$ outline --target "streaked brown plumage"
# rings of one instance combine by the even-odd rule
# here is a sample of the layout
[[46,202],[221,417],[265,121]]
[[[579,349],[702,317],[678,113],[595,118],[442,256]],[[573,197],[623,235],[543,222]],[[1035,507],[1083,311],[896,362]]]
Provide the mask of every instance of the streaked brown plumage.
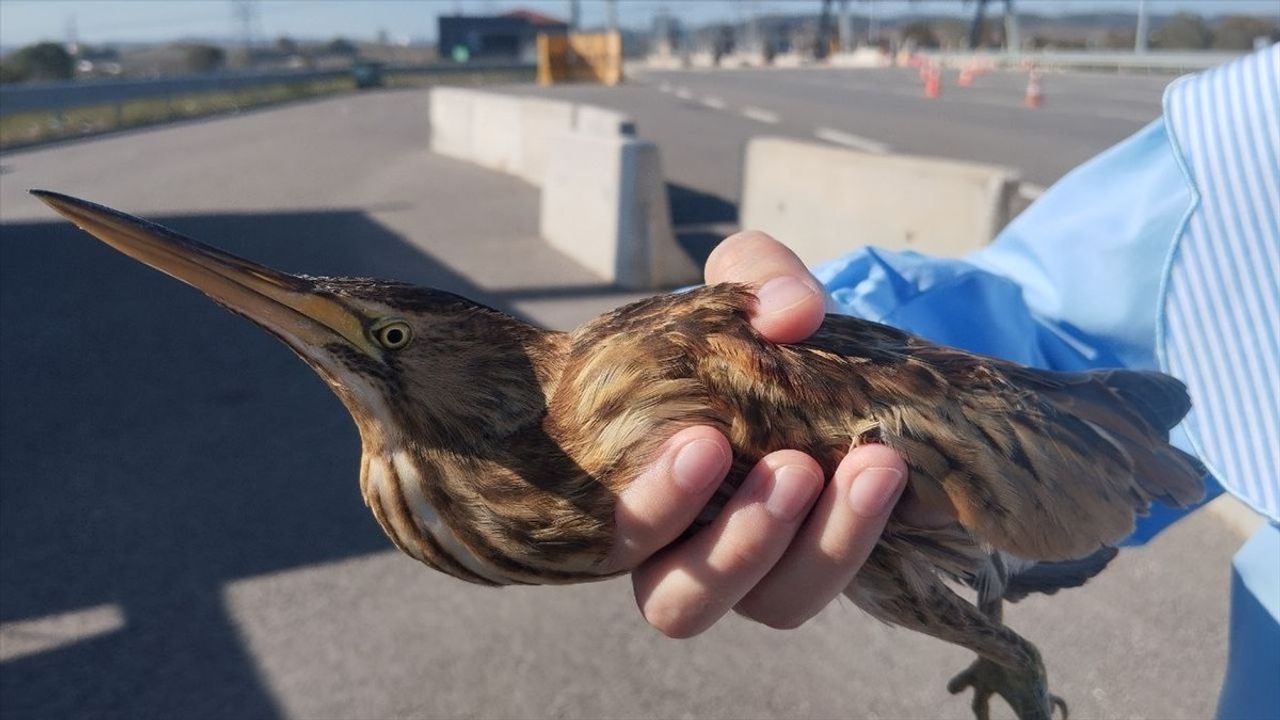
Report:
[[[463,580],[490,584],[579,582],[602,578],[601,563],[612,547],[614,499],[653,460],[660,444],[683,426],[710,425],[726,433],[735,453],[730,477],[699,520],[708,522],[759,458],[777,449],[799,449],[815,457],[829,477],[851,445],[878,441],[898,450],[911,468],[909,489],[923,505],[956,519],[948,527],[925,529],[893,519],[847,595],[874,616],[973,649],[980,659],[949,688],[975,687],[974,713],[983,718],[992,692],[1006,697],[1021,718],[1048,718],[1057,699],[1049,695],[1037,650],[1001,624],[1001,601],[1081,584],[1103,568],[1151,500],[1183,505],[1200,497],[1202,467],[1167,443],[1167,432],[1190,408],[1181,383],[1154,372],[1053,373],[941,347],[880,324],[831,315],[807,342],[782,346],[763,340],[748,322],[755,297],[743,286],[719,285],[630,304],[567,333],[548,332],[449,293],[384,281],[300,277],[279,273],[203,246],[149,223],[69,196],[37,192],[49,205],[110,245],[194,286],[283,339],[328,382],[355,418],[364,447],[360,480],[363,496],[391,540],[408,555]],[[943,584],[948,578],[966,581],[980,592],[977,608]]]

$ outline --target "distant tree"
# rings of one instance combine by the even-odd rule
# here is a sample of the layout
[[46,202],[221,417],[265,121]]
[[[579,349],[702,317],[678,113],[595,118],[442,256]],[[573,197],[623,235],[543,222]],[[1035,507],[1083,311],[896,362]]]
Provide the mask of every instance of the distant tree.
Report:
[[358,49],[356,45],[350,41],[342,37],[337,37],[326,44],[325,49],[326,53],[334,55],[353,56],[358,53]]
[[299,51],[299,47],[297,42],[288,36],[280,36],[275,40],[274,44],[276,51],[284,55],[296,55]]
[[21,82],[25,79],[12,61],[0,61],[0,84],[5,84]]
[[1152,34],[1152,46],[1163,49],[1205,49],[1209,47],[1213,38],[1211,30],[1202,18],[1198,15],[1184,12],[1174,15]]
[[194,73],[206,73],[221,69],[226,64],[226,53],[222,48],[210,45],[192,45],[185,48],[184,55],[184,64],[187,71]]
[[1280,38],[1280,30],[1274,21],[1258,17],[1236,15],[1222,19],[1212,31],[1212,47],[1216,49],[1231,50],[1251,50],[1256,37],[1266,37],[1274,41]]
[[74,71],[74,59],[59,43],[45,42],[24,47],[12,54],[4,63],[4,70],[2,74],[4,82],[17,82],[63,80],[72,78]]
[[952,49],[967,47],[968,26],[965,22],[953,19],[936,20],[932,26],[933,32],[942,47]]
[[940,44],[938,37],[930,23],[925,21],[913,21],[905,26],[902,31],[902,40],[904,44],[911,43],[920,48],[938,48]]
[[1099,44],[1102,48],[1121,50],[1130,50],[1135,47],[1136,33],[1132,30],[1109,30],[1103,36]]

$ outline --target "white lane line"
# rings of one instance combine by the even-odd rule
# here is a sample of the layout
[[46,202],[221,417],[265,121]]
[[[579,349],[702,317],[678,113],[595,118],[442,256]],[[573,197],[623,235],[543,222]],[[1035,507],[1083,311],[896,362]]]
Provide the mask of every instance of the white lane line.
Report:
[[722,99],[712,96],[704,96],[701,101],[702,104],[707,107],[713,109],[722,109],[726,106]]
[[1023,199],[1033,201],[1039,198],[1045,192],[1045,188],[1036,184],[1023,182],[1019,184],[1018,191],[1019,196]]
[[814,132],[815,137],[826,141],[876,154],[884,154],[890,152],[890,147],[886,144],[830,128],[822,127]]
[[779,122],[779,116],[775,113],[759,108],[747,106],[740,111],[743,116],[749,119],[768,124],[775,124]]
[[687,100],[692,99],[693,95],[689,89],[683,87],[679,87],[675,89],[675,96],[680,99]]
[[121,607],[114,604],[107,604],[37,618],[0,623],[0,664],[27,656],[45,652],[120,630],[125,626],[125,616]]

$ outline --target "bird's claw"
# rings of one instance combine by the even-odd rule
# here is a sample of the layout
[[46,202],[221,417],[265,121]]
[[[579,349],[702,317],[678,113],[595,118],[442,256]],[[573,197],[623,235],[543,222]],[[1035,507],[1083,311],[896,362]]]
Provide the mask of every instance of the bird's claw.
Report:
[[972,687],[974,693],[971,705],[976,720],[990,720],[989,701],[994,694],[1006,699],[1020,720],[1052,720],[1055,708],[1061,709],[1061,720],[1068,720],[1069,712],[1066,702],[1061,698],[1048,692],[1043,670],[1020,671],[1007,668],[985,658],[980,658],[953,678],[947,683],[947,690],[954,695]]

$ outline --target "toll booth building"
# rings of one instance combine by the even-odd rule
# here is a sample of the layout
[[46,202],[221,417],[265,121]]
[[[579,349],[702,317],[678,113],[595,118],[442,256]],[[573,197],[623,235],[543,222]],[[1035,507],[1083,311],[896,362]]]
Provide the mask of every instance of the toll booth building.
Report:
[[526,10],[517,10],[499,15],[489,16],[438,16],[438,48],[441,57],[459,62],[466,62],[471,60],[518,61],[532,62],[536,60],[536,39],[538,34],[564,35],[568,33],[568,24],[552,17]]

